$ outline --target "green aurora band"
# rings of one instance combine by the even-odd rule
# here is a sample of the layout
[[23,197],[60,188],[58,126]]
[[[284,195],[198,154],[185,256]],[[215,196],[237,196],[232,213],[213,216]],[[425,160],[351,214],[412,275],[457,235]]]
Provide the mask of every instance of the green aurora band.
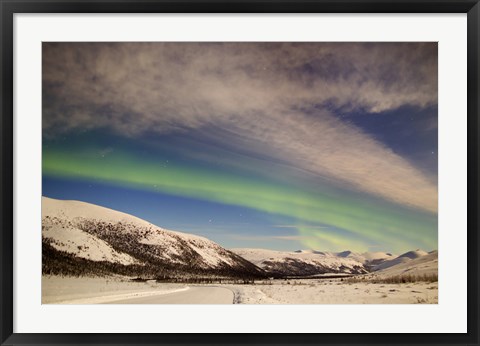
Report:
[[[175,165],[166,166],[126,152],[113,152],[101,158],[94,149],[75,151],[55,148],[43,149],[43,174],[50,176],[57,177],[100,181],[105,183],[158,192],[245,207],[275,215],[285,216],[296,220],[301,241],[304,246],[314,249],[319,249],[327,245],[333,248],[342,249],[348,248],[358,251],[366,251],[373,246],[387,247],[395,251],[402,251],[414,248],[437,249],[437,215],[413,209],[388,202],[358,197],[343,191],[324,193],[310,189],[276,183],[265,179],[239,176],[205,168]],[[331,226],[344,232],[329,229],[308,228],[311,224]]]

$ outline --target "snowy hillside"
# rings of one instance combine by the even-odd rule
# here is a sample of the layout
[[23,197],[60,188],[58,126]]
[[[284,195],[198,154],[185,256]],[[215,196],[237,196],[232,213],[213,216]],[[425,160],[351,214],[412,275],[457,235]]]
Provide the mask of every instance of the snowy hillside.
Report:
[[94,261],[106,261],[125,265],[136,264],[141,264],[131,256],[125,253],[118,252],[106,242],[73,226],[66,228],[60,223],[56,225],[55,220],[50,226],[46,220],[44,223],[44,230],[41,237],[49,241],[50,245],[57,250],[73,254],[78,257]]
[[[407,274],[412,275],[438,275],[438,251],[433,251],[428,253],[421,251],[422,252],[415,251],[416,257],[410,259],[403,262],[378,271],[377,274],[381,276],[399,276]],[[400,255],[399,258],[409,258],[406,256],[402,257]]]
[[361,274],[368,272],[364,265],[365,259],[362,257],[361,261],[357,259],[349,257],[350,254],[314,251],[308,250],[300,250],[293,252],[285,252],[261,249],[230,249],[232,251],[270,273],[274,274],[296,276],[316,275],[330,273]]
[[384,252],[370,252],[358,253],[350,251],[342,251],[344,252],[334,253],[336,256],[344,258],[350,258],[355,260],[363,264],[369,268],[373,266],[392,259],[396,257],[396,256],[390,253]]
[[397,257],[382,262],[372,266],[371,268],[373,271],[377,271],[386,269],[400,264],[407,263],[415,259],[428,255],[428,253],[422,250],[416,249],[418,250],[407,252]]
[[92,204],[76,201],[63,201],[42,197],[42,235],[44,247],[44,261],[54,266],[63,266],[62,261],[70,263],[78,258],[83,259],[80,265],[94,267],[96,262],[102,262],[103,267],[107,264],[127,266],[134,266],[133,272],[154,272],[162,277],[185,273],[204,274],[213,274],[233,276],[263,275],[260,269],[244,259],[203,237],[163,229],[136,217]]

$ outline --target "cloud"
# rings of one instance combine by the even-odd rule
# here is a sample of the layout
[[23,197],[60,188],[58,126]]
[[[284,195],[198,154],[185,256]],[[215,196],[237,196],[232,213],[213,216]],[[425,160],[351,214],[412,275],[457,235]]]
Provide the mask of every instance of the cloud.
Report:
[[237,240],[258,241],[270,241],[274,240],[297,241],[306,241],[316,239],[314,236],[290,235],[274,235],[268,236],[260,235],[262,236],[248,235],[243,235],[235,234],[230,236],[232,238]]
[[381,143],[373,139],[355,127],[343,123],[337,119],[327,114],[318,115],[313,119],[300,113],[289,112],[280,117],[276,115],[271,117],[267,113],[259,119],[238,125],[238,132],[246,134],[242,141],[242,147],[251,148],[252,152],[262,151],[279,160],[287,160],[290,164],[339,183],[344,186],[371,193],[401,204],[406,204],[436,213],[438,193],[435,185],[432,180],[406,160]]
[[[288,228],[297,229],[298,227],[298,225],[274,225],[271,227],[280,228]],[[309,226],[310,229],[327,229],[331,227],[325,226]]]
[[220,133],[247,152],[265,155],[338,184],[379,196],[390,201],[432,212],[437,212],[437,190],[433,178],[426,176],[410,163],[354,126],[336,119],[327,109],[362,110],[373,113],[394,109],[404,105],[424,107],[437,104],[437,46],[433,43],[357,44],[315,43],[268,43],[43,43],[44,131],[46,137],[69,131],[105,128],[124,136],[139,136],[146,132],[164,133],[199,130],[216,137]]
[[285,235],[283,236],[272,236],[273,239],[284,240],[288,240],[305,241],[306,239],[313,238],[311,237],[296,235]]
[[406,104],[425,106],[437,103],[436,44],[273,44],[127,43],[43,43],[43,79],[48,111],[45,124],[47,129],[63,123],[68,128],[80,126],[111,126],[120,132],[133,133],[153,127],[159,131],[167,131],[172,128],[201,126],[208,120],[228,120],[239,113],[300,107],[310,104],[320,104],[327,101],[339,107],[363,108],[376,113]]
[[99,155],[102,157],[104,157],[112,153],[113,151],[114,153],[114,149],[110,147],[105,147],[107,148],[102,149],[99,151]]
[[243,241],[262,242],[270,242],[277,240],[290,242],[293,241],[300,242],[306,249],[317,250],[322,250],[329,249],[329,251],[343,251],[346,249],[353,249],[360,252],[367,251],[371,246],[366,245],[365,241],[353,240],[347,237],[338,236],[338,234],[332,235],[320,233],[311,233],[312,230],[300,229],[301,234],[293,235],[270,235],[272,236],[264,235],[243,235],[235,234],[230,236],[230,238]]

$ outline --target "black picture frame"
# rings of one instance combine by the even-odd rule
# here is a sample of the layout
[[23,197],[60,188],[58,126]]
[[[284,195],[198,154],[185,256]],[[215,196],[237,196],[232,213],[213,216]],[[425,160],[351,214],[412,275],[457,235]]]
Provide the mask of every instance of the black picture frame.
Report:
[[[479,178],[478,174],[479,126],[479,72],[479,26],[480,6],[477,0],[276,0],[209,0],[176,0],[126,0],[114,2],[107,0],[94,1],[36,0],[25,1],[0,0],[1,18],[1,134],[0,183],[1,200],[0,217],[2,228],[0,233],[1,303],[0,345],[181,345],[211,344],[216,345],[274,345],[278,344],[301,345],[313,344],[332,345],[348,344],[365,345],[369,344],[448,345],[479,345],[479,267],[478,206]],[[14,172],[13,167],[14,152],[13,141],[14,112],[13,105],[13,18],[15,13],[468,13],[468,29],[467,37],[468,47],[468,256],[468,332],[464,334],[433,334],[429,333],[415,334],[322,334],[167,334],[63,334],[26,334],[13,332],[13,321],[14,317],[13,302],[14,293],[13,286],[13,201],[15,197],[13,191]]]

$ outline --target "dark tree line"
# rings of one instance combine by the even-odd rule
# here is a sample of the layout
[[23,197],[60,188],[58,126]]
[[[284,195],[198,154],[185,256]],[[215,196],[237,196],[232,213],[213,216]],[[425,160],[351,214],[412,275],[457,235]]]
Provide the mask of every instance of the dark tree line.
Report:
[[227,278],[244,278],[248,280],[254,280],[255,278],[264,277],[264,275],[240,270],[233,270],[229,267],[221,267],[217,269],[205,269],[183,265],[176,266],[170,263],[166,263],[154,257],[141,255],[136,256],[129,250],[131,256],[142,262],[141,264],[124,265],[107,261],[94,261],[75,256],[74,254],[55,249],[50,243],[49,238],[44,238],[42,242],[42,274],[47,275],[78,276],[104,276],[116,274],[134,277],[141,281],[152,279],[167,282],[187,282],[201,278],[207,280]]

